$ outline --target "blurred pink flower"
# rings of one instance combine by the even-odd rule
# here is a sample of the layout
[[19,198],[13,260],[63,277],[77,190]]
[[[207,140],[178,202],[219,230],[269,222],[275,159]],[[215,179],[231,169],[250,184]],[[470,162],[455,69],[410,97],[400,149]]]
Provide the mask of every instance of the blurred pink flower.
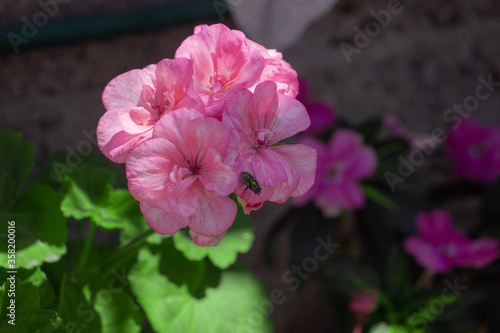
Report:
[[248,46],[246,37],[241,31],[231,30],[223,24],[215,24],[210,26],[202,25],[195,27],[194,34],[184,40],[175,53],[175,58],[184,57],[192,60],[194,68],[193,76],[194,82],[193,86],[196,93],[200,96],[206,107],[208,116],[220,117],[225,104],[233,92],[241,89],[250,88],[257,83],[264,69],[265,60],[259,51]]
[[417,228],[421,236],[416,236],[408,237],[404,242],[404,247],[407,252],[415,257],[415,260],[423,267],[435,273],[441,273],[450,271],[454,266],[476,268],[484,268],[498,258],[498,241],[492,237],[487,237],[476,240],[472,240],[459,230],[453,228],[451,216],[447,211],[441,210],[435,210],[428,213],[420,213],[416,219]]
[[419,148],[415,145],[415,141],[419,138],[402,123],[400,118],[393,114],[388,113],[383,115],[382,120],[382,124],[386,131],[389,138],[401,138],[407,141],[409,145],[415,148]]
[[365,204],[365,194],[358,181],[368,178],[374,174],[377,164],[377,157],[372,147],[363,144],[363,139],[361,135],[350,129],[340,129],[333,134],[327,144],[310,137],[301,138],[300,142],[316,149],[318,156],[318,162],[316,172],[316,181],[313,187],[303,196],[295,200],[296,204],[300,206],[312,201],[322,210],[324,215],[330,217],[338,216],[342,210],[350,211],[358,208],[362,208]]
[[316,166],[316,153],[314,149],[301,144],[282,144],[281,141],[296,134],[309,126],[310,122],[304,106],[294,98],[277,93],[277,84],[271,81],[267,81],[258,85],[253,93],[248,90],[243,90],[236,92],[229,102],[222,118],[222,123],[235,133],[239,141],[238,153],[233,168],[239,176],[244,172],[251,175],[261,188],[260,193],[255,193],[242,181],[235,191],[240,197],[246,213],[253,209],[258,209],[264,201],[268,200],[279,203],[286,201],[290,196],[294,197],[301,196],[313,185]]
[[371,290],[358,290],[352,297],[349,303],[349,310],[354,313],[366,315],[373,311],[373,310],[377,304],[377,298],[378,294],[376,290]]
[[300,85],[300,89],[299,93],[296,98],[306,107],[308,113],[311,120],[311,126],[304,131],[303,134],[320,134],[334,124],[336,116],[335,111],[331,106],[325,103],[320,101],[308,102],[309,90],[309,86],[308,82],[304,79],[299,80]]
[[141,70],[135,69],[120,75],[112,80],[106,87],[103,93],[102,99],[107,112],[101,117],[97,129],[97,137],[99,146],[104,155],[114,162],[121,163],[125,162],[131,150],[140,143],[151,138],[154,126],[161,116],[171,111],[185,107],[194,108],[203,112],[202,103],[192,90],[192,62],[187,59],[181,58],[176,60],[164,59],[156,65],[151,65]]
[[159,233],[172,235],[180,229],[188,226],[198,235],[206,237],[216,237],[222,235],[233,223],[237,210],[236,203],[227,196],[235,190],[238,179],[231,167],[235,158],[230,153],[229,145],[234,141],[229,130],[219,121],[213,118],[205,118],[203,114],[191,109],[182,109],[167,114],[159,120],[153,131],[153,138],[144,142],[131,152],[126,167],[129,191],[140,203],[141,210],[151,227]]
[[495,180],[500,174],[500,126],[482,126],[471,118],[464,120],[461,124],[454,129],[450,130],[448,139],[446,143],[446,152],[453,162],[454,170],[454,175],[458,177],[463,177],[473,181],[478,181],[487,183]]

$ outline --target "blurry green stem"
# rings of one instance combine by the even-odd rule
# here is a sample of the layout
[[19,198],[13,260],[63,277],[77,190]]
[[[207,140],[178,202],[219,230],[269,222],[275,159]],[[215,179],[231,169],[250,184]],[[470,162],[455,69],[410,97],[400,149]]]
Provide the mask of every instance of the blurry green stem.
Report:
[[89,229],[82,251],[77,264],[75,268],[75,272],[80,272],[86,264],[90,250],[95,232],[96,224],[95,222],[91,220],[90,222]]

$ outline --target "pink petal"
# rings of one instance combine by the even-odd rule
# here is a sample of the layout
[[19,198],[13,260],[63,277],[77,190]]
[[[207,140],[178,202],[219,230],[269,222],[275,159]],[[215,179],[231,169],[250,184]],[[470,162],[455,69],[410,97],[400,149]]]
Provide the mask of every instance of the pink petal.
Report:
[[325,186],[324,190],[319,193],[317,198],[316,203],[322,210],[325,215],[332,217],[338,215],[342,209],[349,211],[363,207],[365,203],[365,195],[362,189],[358,183],[347,180],[326,185]]
[[[224,92],[232,90],[237,90],[250,87],[256,83],[262,72],[264,65],[264,60],[258,51],[248,48],[245,44],[245,35],[239,31],[231,30],[222,24],[215,24],[213,25],[195,29],[196,33],[185,40],[177,50],[175,56],[176,59],[182,57],[191,59],[193,62],[194,72],[193,76],[194,82],[194,89],[202,98],[206,104],[214,104],[216,100],[209,102],[208,97],[217,94],[216,99],[219,93],[211,89],[216,89],[224,94]],[[216,88],[217,84],[221,84],[221,87]],[[221,102],[225,103],[224,98]]]
[[172,92],[176,102],[180,100],[186,96],[189,89],[192,84],[192,80],[193,66],[191,60],[185,58],[173,59],[164,59],[157,64],[156,69],[156,90],[157,96],[168,92]]
[[192,238],[194,243],[200,246],[217,246],[224,235],[224,234],[214,237],[209,237],[203,236],[198,234],[192,230],[191,229],[189,233]]
[[490,237],[486,237],[474,241],[468,246],[460,249],[454,259],[455,264],[459,266],[466,267],[471,267],[479,269],[485,268],[487,266],[497,259],[499,254],[498,251],[498,240]]
[[309,116],[311,120],[311,126],[305,130],[305,133],[310,134],[319,134],[332,126],[335,120],[335,112],[332,107],[325,103],[321,102],[315,102],[313,103],[304,103]]
[[142,96],[142,88],[144,85],[153,86],[152,78],[146,71],[138,69],[134,69],[122,74],[111,80],[104,90],[102,97],[103,103],[105,107],[108,111],[113,109],[122,108],[131,108],[141,106]]
[[295,144],[291,145],[284,145],[272,147],[272,149],[283,157],[290,165],[292,169],[298,173],[300,180],[296,188],[290,196],[296,197],[301,196],[311,188],[315,180],[317,156],[316,150],[304,144]]
[[223,163],[221,156],[215,149],[209,148],[205,154],[202,163],[203,165],[200,171],[198,178],[209,191],[214,191],[220,195],[228,195],[234,191],[237,185],[237,177],[232,168],[228,165]]
[[415,257],[415,260],[423,267],[432,271],[436,273],[443,273],[449,271],[453,266],[449,259],[440,252],[432,245],[428,243],[420,238],[416,237],[409,237],[405,239],[403,244],[406,251],[407,252]]
[[143,133],[152,129],[158,118],[156,115],[152,115],[149,111],[141,107],[126,109],[119,109],[118,120],[123,131],[129,134],[134,135],[138,135]]
[[353,152],[357,151],[361,148],[363,144],[363,140],[362,136],[358,133],[352,130],[348,129],[339,129],[332,136],[328,144],[328,148],[330,159],[337,161],[342,161],[349,157]]
[[[250,48],[258,50],[265,60],[265,65],[262,74],[259,79],[259,82],[272,81],[276,82],[277,86],[277,90],[280,94],[284,94],[293,97],[297,96],[299,89],[299,83],[297,79],[297,74],[295,70],[293,70],[289,63],[283,60],[281,53],[273,49],[267,49],[263,46],[247,38],[246,43]],[[255,86],[249,89],[254,90]]]
[[195,176],[189,174],[188,176],[169,187],[166,193],[166,199],[171,211],[177,215],[184,217],[188,217],[193,215],[200,209],[203,193],[203,188]]
[[152,137],[152,128],[145,127],[145,131],[139,134],[130,134],[123,131],[119,119],[120,115],[123,111],[123,109],[115,109],[106,112],[99,121],[97,129],[97,139],[99,147],[105,156],[114,162],[119,163],[124,163],[127,159],[130,151],[140,143]]
[[170,161],[161,157],[151,157],[142,159],[139,163],[138,161],[133,168],[127,167],[128,188],[133,197],[137,200],[147,202],[166,199],[166,189],[169,182],[169,168],[171,170]]
[[344,177],[351,179],[362,180],[370,177],[374,174],[377,167],[378,159],[374,149],[369,146],[360,146],[357,151],[352,151],[350,156],[346,157],[342,162],[345,168]]
[[212,118],[196,118],[188,123],[183,133],[185,143],[189,146],[192,153],[198,155],[198,153],[194,151],[194,147],[201,153],[200,157],[202,157],[204,152],[211,148],[215,149],[222,157],[225,154],[231,137],[231,133],[219,120]]
[[[200,118],[204,118],[204,115],[192,109],[180,109],[173,112],[168,113],[162,117],[160,119],[156,124],[153,131],[153,136],[166,139],[176,145],[180,142],[185,142],[185,129],[188,122],[194,119]],[[185,148],[179,147],[180,151],[184,151]]]
[[240,197],[238,197],[238,201],[241,205],[243,209],[244,213],[244,214],[248,215],[252,212],[251,211],[260,209],[263,205],[263,202],[256,203],[254,204],[246,202],[245,200]]
[[201,235],[209,237],[215,237],[224,234],[234,221],[237,211],[237,206],[235,202],[228,197],[214,195],[206,192],[204,200],[202,200],[200,208],[197,213],[189,217],[189,225],[192,230]]
[[436,246],[443,244],[447,244],[454,238],[455,232],[453,228],[451,216],[447,211],[443,210],[434,210],[429,213],[422,213],[418,214],[416,220],[417,228],[423,239]]
[[154,230],[160,234],[167,235],[173,235],[181,229],[187,227],[188,219],[180,217],[172,213],[159,209],[153,208],[146,203],[141,201],[140,208],[142,213],[147,221]]
[[368,314],[374,309],[377,304],[377,296],[378,294],[376,290],[358,290],[351,299],[349,303],[349,309],[351,312],[363,314]]
[[288,162],[280,155],[271,150],[263,149],[255,150],[252,156],[251,164],[255,172],[255,177],[261,186],[276,186],[287,180],[287,174],[285,169],[288,165]]

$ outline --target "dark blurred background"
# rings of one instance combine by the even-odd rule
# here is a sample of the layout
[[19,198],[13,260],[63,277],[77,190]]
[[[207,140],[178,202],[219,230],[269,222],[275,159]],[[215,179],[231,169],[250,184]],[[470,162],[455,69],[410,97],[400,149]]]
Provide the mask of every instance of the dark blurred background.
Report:
[[[90,0],[60,0],[53,16],[46,15],[47,22],[43,24],[41,4],[51,1],[19,0],[3,0],[0,4],[0,126],[20,131],[35,147],[37,167],[45,165],[52,152],[76,147],[86,137],[83,131],[92,132],[104,110],[101,101],[102,91],[109,81],[123,72],[158,62],[164,58],[173,58],[176,49],[197,24],[224,23],[230,27],[245,30],[232,19],[230,9],[221,14],[220,1],[160,0]],[[370,12],[388,9],[388,0],[341,0],[312,22],[296,42],[280,51],[297,72],[311,83],[311,99],[323,100],[334,106],[339,117],[353,124],[388,113],[397,114],[412,131],[429,133],[436,128],[448,128],[443,116],[448,109],[474,94],[480,75],[486,78],[491,74],[494,81],[500,81],[500,3],[496,0],[469,0],[401,1],[399,13],[391,16],[391,22],[347,61],[340,46],[342,42],[355,46],[356,27],[362,29],[375,18]],[[321,302],[321,293],[312,278],[301,293],[292,293],[280,277],[290,267],[287,228],[273,243],[274,266],[266,266],[262,259],[264,239],[276,219],[286,213],[287,205],[269,205],[254,214],[257,236],[254,249],[242,257],[271,290],[278,288],[286,291],[287,301],[277,307],[272,315],[278,332],[295,332],[330,332],[336,320],[330,310]],[[500,123],[500,86],[486,100],[482,101],[473,115],[484,123]],[[32,37],[23,36],[23,25],[38,19],[40,26]],[[17,54],[12,46],[12,32],[25,39],[19,43]],[[97,147],[93,145],[93,153],[100,154]]]

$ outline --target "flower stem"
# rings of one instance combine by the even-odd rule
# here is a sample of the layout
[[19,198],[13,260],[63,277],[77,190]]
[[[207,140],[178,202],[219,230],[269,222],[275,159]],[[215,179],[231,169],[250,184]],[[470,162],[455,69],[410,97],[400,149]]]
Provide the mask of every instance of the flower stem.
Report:
[[353,333],[362,333],[363,325],[363,323],[358,321],[355,326],[353,330]]
[[147,237],[148,237],[156,232],[152,229],[148,229],[150,230],[144,232],[136,237],[128,241],[120,246],[109,256],[101,263],[101,267],[106,268],[119,259],[135,249],[140,247]]
[[421,276],[419,278],[416,284],[416,286],[424,288],[430,288],[432,284],[435,274],[435,273],[427,269],[425,269]]

